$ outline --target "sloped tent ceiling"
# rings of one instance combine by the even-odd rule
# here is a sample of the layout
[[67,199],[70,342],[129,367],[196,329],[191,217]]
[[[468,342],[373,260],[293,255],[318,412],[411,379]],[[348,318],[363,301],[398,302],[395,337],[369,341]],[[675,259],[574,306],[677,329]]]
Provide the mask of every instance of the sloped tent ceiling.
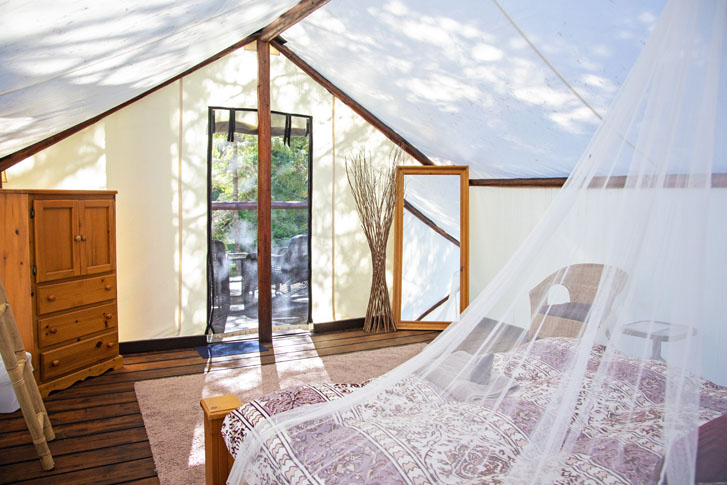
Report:
[[[549,177],[568,176],[600,122],[595,112],[603,116],[634,62],[665,4],[665,0],[557,1],[535,2],[531,0],[469,1],[443,2],[439,0],[334,0],[284,33],[287,47],[430,157],[458,164],[470,164],[471,178]],[[584,100],[578,98],[526,41],[526,37],[562,77]],[[525,36],[512,25],[510,18]]]
[[[598,115],[603,115],[630,69],[661,10],[665,0],[558,1],[540,2],[521,0],[443,2],[436,0],[333,0],[284,33],[289,48],[427,155],[444,163],[470,164],[472,178],[547,177],[568,175],[598,125]],[[115,2],[70,1],[66,2],[12,0],[0,3],[0,158],[117,106],[201,62],[266,25],[295,4],[297,0],[178,1],[154,0]],[[566,86],[572,86],[582,100]],[[541,53],[540,57],[526,39]]]
[[117,2],[92,0],[10,0],[0,2],[0,158],[98,115],[135,97],[183,72],[264,27],[296,4],[299,0],[208,0],[204,1],[126,0]]

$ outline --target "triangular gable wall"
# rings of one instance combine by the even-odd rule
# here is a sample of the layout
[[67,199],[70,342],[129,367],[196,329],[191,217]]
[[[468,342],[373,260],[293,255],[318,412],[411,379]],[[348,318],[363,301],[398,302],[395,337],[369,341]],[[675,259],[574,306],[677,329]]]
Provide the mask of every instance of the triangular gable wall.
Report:
[[[9,169],[7,188],[117,189],[118,294],[121,341],[202,334],[206,321],[206,218],[207,110],[209,106],[256,107],[256,53],[239,49],[117,111],[107,117]],[[370,284],[370,259],[345,175],[345,156],[363,148],[385,159],[393,145],[384,135],[282,56],[271,56],[274,110],[312,115],[313,121],[314,151],[313,155],[312,262],[313,320],[319,322],[360,318],[365,312],[368,292],[360,290]]]

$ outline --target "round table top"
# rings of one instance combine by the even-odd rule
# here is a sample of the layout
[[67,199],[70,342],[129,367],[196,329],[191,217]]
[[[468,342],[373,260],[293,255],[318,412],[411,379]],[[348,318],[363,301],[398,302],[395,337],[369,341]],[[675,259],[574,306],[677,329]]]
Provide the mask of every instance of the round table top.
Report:
[[[648,338],[653,340],[668,341],[674,341],[683,339],[690,334],[690,327],[686,325],[661,321],[643,320],[639,320],[624,325],[623,330],[624,334],[644,338]],[[693,329],[692,335],[696,334],[696,329]]]

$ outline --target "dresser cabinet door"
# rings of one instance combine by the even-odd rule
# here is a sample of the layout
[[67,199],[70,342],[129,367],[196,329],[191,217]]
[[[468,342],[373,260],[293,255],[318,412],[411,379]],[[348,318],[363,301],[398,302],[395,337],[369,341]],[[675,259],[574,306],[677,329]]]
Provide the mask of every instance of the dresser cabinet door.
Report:
[[34,200],[33,205],[35,214],[34,229],[35,262],[36,268],[36,281],[41,282],[73,277],[81,275],[81,268],[80,247],[81,237],[78,231],[79,225],[79,210],[78,201],[68,200]]
[[115,267],[115,214],[114,201],[106,199],[93,200],[34,200],[35,221],[34,225],[37,283],[113,271]]
[[110,200],[87,200],[80,203],[80,232],[82,240],[80,245],[81,251],[81,274],[93,274],[111,271],[115,269],[115,220],[114,202]]

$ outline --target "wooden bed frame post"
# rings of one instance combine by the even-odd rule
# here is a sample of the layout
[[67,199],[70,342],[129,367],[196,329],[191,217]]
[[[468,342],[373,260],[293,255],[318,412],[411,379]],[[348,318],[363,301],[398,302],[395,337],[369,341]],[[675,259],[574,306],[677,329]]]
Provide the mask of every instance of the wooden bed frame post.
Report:
[[202,399],[200,403],[204,413],[205,464],[205,479],[207,485],[224,485],[234,462],[234,458],[228,451],[221,433],[222,422],[225,416],[242,405],[237,396],[231,394]]

